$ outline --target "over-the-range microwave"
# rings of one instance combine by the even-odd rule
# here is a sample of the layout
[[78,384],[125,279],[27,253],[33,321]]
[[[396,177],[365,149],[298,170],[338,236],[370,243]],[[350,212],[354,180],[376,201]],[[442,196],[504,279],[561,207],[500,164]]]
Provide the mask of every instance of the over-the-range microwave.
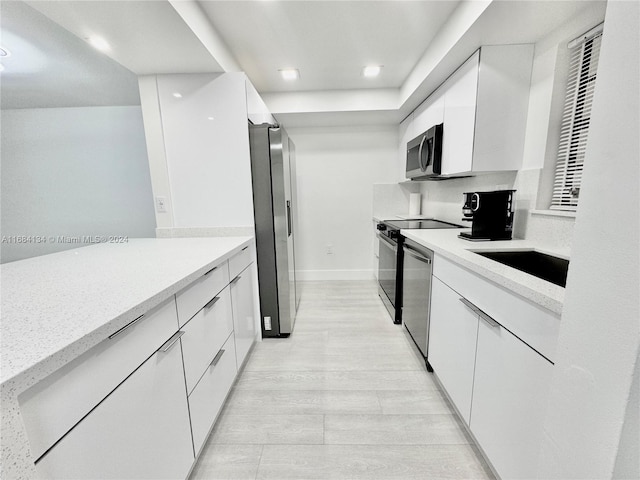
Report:
[[442,148],[443,136],[443,123],[430,127],[428,130],[407,143],[406,177],[412,179],[435,179],[440,177],[441,171]]

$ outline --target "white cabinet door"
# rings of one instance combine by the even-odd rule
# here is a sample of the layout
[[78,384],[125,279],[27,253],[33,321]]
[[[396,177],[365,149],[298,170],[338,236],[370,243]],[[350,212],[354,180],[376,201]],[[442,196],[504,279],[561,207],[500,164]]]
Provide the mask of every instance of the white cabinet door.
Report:
[[194,445],[196,453],[200,453],[215,420],[223,405],[229,391],[235,379],[237,371],[236,362],[236,352],[234,338],[231,334],[217,353],[194,389],[189,396],[189,403]]
[[427,98],[422,104],[418,106],[414,112],[413,129],[415,133],[414,137],[424,132],[435,125],[443,123],[444,119],[444,97],[442,89],[439,89]]
[[246,76],[238,71],[224,74],[196,74],[158,75],[157,82],[168,173],[171,190],[175,227],[213,227],[235,225],[254,225],[251,171],[247,116]]
[[233,315],[237,364],[239,370],[244,360],[256,337],[256,323],[254,307],[252,275],[252,270],[254,263],[237,276],[231,283],[231,295]]
[[179,340],[166,352],[159,351],[150,358],[52,448],[35,466],[39,477],[53,479],[178,479],[185,478],[194,460],[180,345]]
[[433,276],[432,289],[428,359],[435,373],[449,395],[465,422],[469,423],[471,405],[478,324],[478,315],[463,304],[460,296],[437,278]]
[[490,326],[482,319],[478,331],[477,351],[470,428],[500,476],[505,479],[526,479],[535,478],[537,456],[541,438],[549,385],[552,373],[553,365],[501,326]]
[[479,50],[461,66],[441,87],[444,91],[444,130],[443,137],[442,174],[453,174],[461,172],[468,172],[472,170],[472,165],[478,79],[479,59],[480,55]]

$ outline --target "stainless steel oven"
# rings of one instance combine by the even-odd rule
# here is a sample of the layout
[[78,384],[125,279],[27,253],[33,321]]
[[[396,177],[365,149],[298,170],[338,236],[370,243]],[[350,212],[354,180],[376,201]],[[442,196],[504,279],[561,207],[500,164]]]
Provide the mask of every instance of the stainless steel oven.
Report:
[[395,309],[397,290],[396,286],[397,282],[397,270],[398,260],[397,258],[399,250],[397,240],[391,238],[379,232],[378,234],[379,244],[378,285],[379,295],[395,323],[395,317],[396,313]]

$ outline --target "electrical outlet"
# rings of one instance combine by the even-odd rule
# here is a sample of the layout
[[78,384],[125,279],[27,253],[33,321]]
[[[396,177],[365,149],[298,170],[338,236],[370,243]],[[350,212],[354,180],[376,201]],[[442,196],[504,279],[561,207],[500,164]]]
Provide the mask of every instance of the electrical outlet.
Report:
[[159,213],[166,213],[167,211],[166,201],[166,197],[160,196],[156,196],[155,201],[156,199],[156,211]]
[[265,330],[269,331],[272,330],[271,316],[267,316],[265,317],[264,318],[264,326]]
[[332,244],[328,244],[326,247],[326,254],[328,255],[332,255],[334,253],[333,250],[333,246]]

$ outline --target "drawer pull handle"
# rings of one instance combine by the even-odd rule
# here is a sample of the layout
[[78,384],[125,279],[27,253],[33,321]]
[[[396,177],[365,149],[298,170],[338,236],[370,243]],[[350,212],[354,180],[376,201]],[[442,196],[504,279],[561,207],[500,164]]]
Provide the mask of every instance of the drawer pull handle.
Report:
[[185,332],[183,331],[179,331],[171,337],[167,342],[160,347],[159,351],[165,353],[169,351],[178,341],[180,338]]
[[487,323],[490,327],[495,328],[499,328],[500,326],[501,325],[497,322],[491,317],[482,311],[478,310],[479,317]]
[[233,279],[230,283],[232,285],[236,283],[240,280],[241,276],[239,275]]
[[241,251],[244,251],[248,249],[248,246],[245,246],[244,249],[243,247]]
[[214,271],[219,267],[217,266],[215,267],[214,267],[205,273],[204,276],[208,275]]
[[469,301],[465,298],[462,297],[458,299],[467,307],[473,311],[477,313],[479,310],[473,303]]
[[145,315],[143,314],[138,317],[121,328],[112,334],[107,338],[112,339],[120,334],[135,324],[142,320]]
[[480,317],[486,323],[490,326],[494,328],[500,327],[500,324],[472,303],[465,298],[461,297],[459,299],[464,305],[470,309]]
[[206,304],[203,308],[206,309],[210,309],[220,298],[221,297],[216,296]]
[[218,363],[225,352],[224,348],[223,350],[222,348],[216,355],[212,361],[210,365],[210,367],[215,367]]

